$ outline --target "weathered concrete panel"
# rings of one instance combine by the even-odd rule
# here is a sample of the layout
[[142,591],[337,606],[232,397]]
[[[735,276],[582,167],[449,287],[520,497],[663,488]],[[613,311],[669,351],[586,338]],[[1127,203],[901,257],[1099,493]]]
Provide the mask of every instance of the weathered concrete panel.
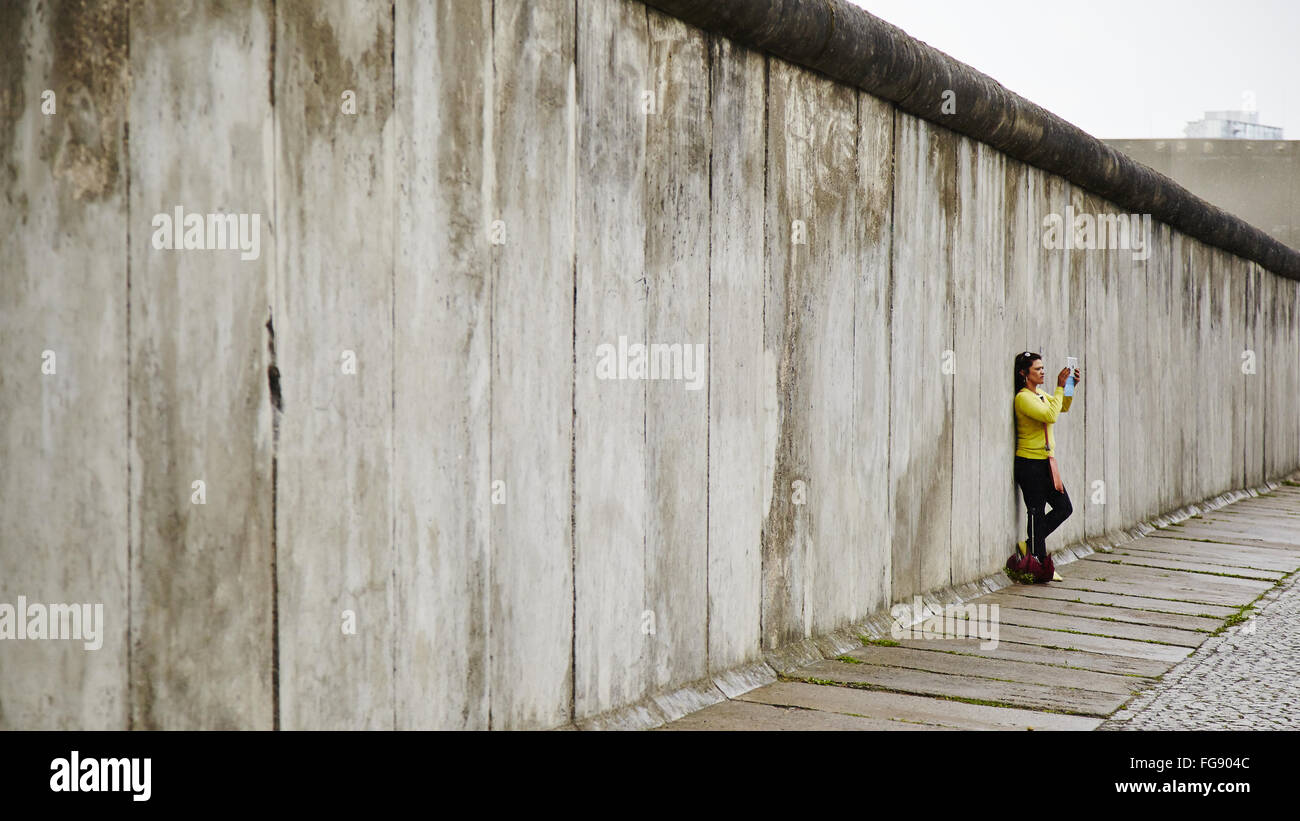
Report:
[[769,263],[765,307],[765,347],[776,360],[779,419],[773,477],[764,529],[764,649],[768,649],[840,626],[849,610],[848,578],[840,572],[853,537],[849,526],[859,501],[850,454],[838,439],[853,442],[853,396],[843,388],[851,385],[854,366],[853,320],[856,255],[854,215],[858,205],[856,181],[857,101],[852,93],[804,70],[776,60],[769,63],[769,98],[767,230]]
[[1146,413],[1139,417],[1144,421],[1148,458],[1143,470],[1144,478],[1138,486],[1143,492],[1141,505],[1133,514],[1142,519],[1149,519],[1170,508],[1161,505],[1170,482],[1166,480],[1153,480],[1154,475],[1167,476],[1168,431],[1172,429],[1171,415],[1175,411],[1168,399],[1165,370],[1170,366],[1167,330],[1170,314],[1165,298],[1168,276],[1168,245],[1158,227],[1152,223],[1149,234],[1141,241],[1146,245],[1143,253],[1131,253],[1135,275],[1140,271],[1145,287],[1143,294],[1146,310],[1142,327],[1146,331],[1139,337],[1142,368],[1136,370],[1133,391],[1140,394],[1146,405]]
[[1178,391],[1186,382],[1174,363],[1190,362],[1186,332],[1190,322],[1188,296],[1191,285],[1185,278],[1183,251],[1181,240],[1177,233],[1162,228],[1161,233],[1167,260],[1163,281],[1164,294],[1163,303],[1165,336],[1163,349],[1168,360],[1162,375],[1167,421],[1165,444],[1165,466],[1178,474],[1164,491],[1163,501],[1167,507],[1180,505],[1182,499],[1190,497],[1195,478],[1189,456],[1188,439],[1195,426],[1195,416],[1185,404],[1177,400]]
[[711,254],[709,275],[708,590],[708,658],[711,671],[720,672],[759,658],[762,593],[761,540],[765,491],[770,493],[770,478],[765,470],[767,430],[775,426],[776,396],[765,393],[769,378],[775,378],[763,350],[765,131],[765,59],[755,52],[737,47],[722,37],[710,41],[712,136]]
[[[6,112],[0,127],[0,294],[0,476],[0,601],[18,609],[20,596],[34,603],[100,606],[101,620],[81,627],[83,640],[7,640],[0,644],[0,729],[125,729],[128,725],[128,599],[126,303],[128,293],[125,128],[127,117],[126,10],[111,2],[92,2],[76,9],[23,0],[0,7],[0,108]],[[85,641],[87,625],[98,635],[88,645]]]
[[[1255,288],[1250,280],[1247,262],[1216,248],[1214,254],[1216,269],[1223,272],[1229,286],[1229,324],[1233,348],[1230,355],[1235,359],[1235,378],[1229,393],[1233,400],[1232,425],[1232,479],[1228,484],[1229,489],[1243,487],[1249,482],[1250,464],[1247,452],[1250,444],[1247,438],[1254,410],[1248,403],[1253,397],[1253,383],[1258,378],[1260,364],[1253,337]],[[1255,373],[1249,373],[1252,356]]]
[[1263,325],[1263,318],[1267,316],[1267,303],[1271,296],[1271,290],[1265,282],[1257,263],[1234,260],[1234,267],[1241,272],[1245,287],[1245,301],[1243,314],[1245,346],[1253,355],[1253,373],[1243,373],[1244,417],[1243,442],[1244,484],[1251,486],[1264,482],[1263,441],[1266,408],[1265,385],[1272,379],[1274,363],[1269,362],[1266,337],[1267,332]]
[[647,342],[647,313],[645,189],[647,111],[643,92],[652,90],[646,8],[631,0],[598,0],[584,5],[577,23],[577,163],[574,435],[575,644],[574,715],[579,720],[634,701],[648,691],[650,643],[655,640],[646,585],[646,526],[652,509],[647,489],[646,380],[633,378],[602,378],[596,367],[612,358],[599,352]]
[[1300,413],[1296,412],[1295,397],[1300,396],[1300,283],[1274,279],[1276,319],[1270,321],[1275,333],[1272,351],[1276,361],[1272,378],[1282,384],[1272,386],[1273,410],[1269,417],[1267,432],[1269,443],[1266,447],[1267,471],[1271,478],[1288,473],[1300,466]]
[[813,518],[807,556],[804,621],[807,637],[848,626],[856,589],[856,548],[862,537],[856,526],[864,503],[854,467],[860,456],[850,444],[858,441],[855,426],[855,308],[861,259],[857,223],[862,206],[858,176],[858,93],[816,78],[804,99],[812,103],[787,124],[798,129],[795,139],[811,139],[809,159],[816,164],[805,179],[812,184],[801,211],[811,216],[808,252],[792,258],[790,268],[800,267],[798,292],[811,310],[799,334],[804,366],[796,370],[792,410],[807,401],[809,472],[807,503]]
[[[1290,422],[1286,426],[1289,436],[1284,449],[1279,450],[1285,460],[1283,470],[1288,471],[1300,468],[1300,413],[1294,412],[1293,397],[1300,396],[1300,283],[1288,283],[1283,285],[1287,296],[1286,301],[1289,306],[1288,332],[1286,338],[1285,350],[1290,358],[1285,367],[1290,379],[1283,395],[1280,400],[1284,416]],[[1300,204],[1300,186],[1297,186],[1297,203]]]
[[[1210,361],[1205,359],[1210,342],[1210,301],[1212,297],[1209,270],[1201,263],[1200,250],[1195,241],[1181,234],[1174,233],[1182,248],[1182,276],[1175,270],[1175,283],[1180,282],[1187,291],[1187,305],[1188,318],[1184,333],[1187,337],[1186,349],[1187,361],[1200,362],[1203,366]],[[1189,493],[1191,499],[1209,499],[1214,487],[1204,455],[1209,448],[1200,447],[1205,440],[1206,401],[1199,401],[1193,409],[1188,409],[1187,446],[1184,462],[1193,480]],[[1203,386],[1212,383],[1212,374],[1205,372]]]
[[[1293,372],[1299,363],[1296,351],[1286,349],[1283,343],[1288,333],[1291,320],[1290,283],[1275,278],[1261,268],[1261,275],[1271,293],[1264,307],[1261,319],[1266,335],[1266,356],[1270,364],[1268,378],[1264,386],[1266,405],[1262,436],[1267,445],[1261,442],[1262,472],[1265,477],[1271,479],[1283,474],[1286,455],[1290,453],[1289,419],[1296,415],[1293,402],[1285,403],[1285,391],[1291,380],[1287,369]],[[1300,394],[1293,390],[1289,396],[1294,397]],[[1289,410],[1285,404],[1293,405]]]
[[956,136],[901,112],[896,117],[892,317],[908,316],[908,322],[891,321],[890,485],[892,528],[892,599],[899,602],[921,591],[950,583],[952,463],[952,380],[941,371],[946,351],[952,350],[950,225],[956,204]]
[[[1190,278],[1195,284],[1197,317],[1191,330],[1194,335],[1193,352],[1197,362],[1203,363],[1203,385],[1208,391],[1218,384],[1222,368],[1216,366],[1215,323],[1215,284],[1213,275],[1206,262],[1203,246],[1193,239],[1180,235]],[[1218,448],[1196,447],[1194,451],[1198,498],[1208,498],[1216,492],[1217,482],[1213,469],[1213,454]],[[1196,423],[1196,442],[1205,442],[1211,433],[1210,408],[1219,403],[1208,401],[1195,405]]]
[[573,221],[575,160],[574,16],[572,3],[499,0],[494,5],[494,109],[492,153],[495,172],[493,219],[501,219],[505,242],[492,248],[492,316],[491,453],[493,489],[490,572],[491,724],[494,728],[545,728],[568,721],[572,700],[573,562],[571,512],[573,389]]
[[1238,487],[1241,476],[1239,469],[1240,439],[1238,432],[1241,419],[1240,403],[1243,376],[1240,369],[1242,344],[1236,329],[1241,313],[1240,305],[1234,305],[1234,283],[1225,263],[1226,257],[1217,250],[1197,241],[1196,257],[1209,273],[1211,288],[1211,343],[1206,371],[1212,376],[1208,394],[1213,398],[1206,420],[1208,435],[1213,437],[1217,445],[1207,449],[1211,457],[1211,470],[1215,495]]
[[[1016,444],[1014,360],[1016,354],[1033,349],[1035,334],[1029,326],[1031,319],[1029,254],[1036,254],[1041,242],[1041,224],[1031,221],[1028,191],[1027,168],[1021,163],[1003,156],[1000,163],[1004,171],[1001,222],[1003,227],[1001,269],[1003,280],[1003,310],[1002,327],[998,329],[1006,345],[1012,348],[1010,355],[1002,357],[1007,389],[999,395],[1003,410],[990,422],[995,428],[1001,426],[1003,437],[1011,454],[1006,463],[1006,474],[1009,478],[1009,492],[1005,500],[996,502],[997,506],[1012,505],[1012,527],[1005,538],[1014,542],[1026,536],[1026,509],[1021,491],[1014,481],[1014,452]],[[1006,546],[1005,553],[1009,555],[1012,546]]]
[[[1192,268],[1191,249],[1182,234],[1170,231],[1170,287],[1172,316],[1177,318],[1171,330],[1171,367],[1180,368],[1176,363],[1199,362],[1197,331],[1200,325],[1201,315],[1202,286],[1199,278]],[[1203,498],[1198,462],[1196,458],[1198,426],[1198,407],[1202,402],[1183,404],[1170,396],[1170,403],[1176,416],[1177,431],[1169,446],[1173,449],[1172,463],[1177,465],[1180,473],[1175,499]],[[1171,378],[1171,383],[1177,387],[1187,381],[1179,370]]]
[[[131,710],[136,729],[270,729],[274,723],[273,407],[276,397],[270,294],[275,255],[273,147],[270,89],[272,23],[267,2],[255,0],[218,8],[197,7],[183,15],[171,4],[134,7],[130,19],[130,184],[131,582]],[[244,260],[242,250],[159,250],[152,241],[166,229],[150,220],[179,208],[186,214],[244,214],[259,245],[257,258]]]
[[[1153,443],[1147,431],[1154,407],[1149,391],[1141,391],[1141,376],[1148,374],[1151,363],[1143,353],[1148,321],[1145,291],[1146,263],[1136,260],[1130,251],[1109,249],[1105,252],[1114,260],[1118,301],[1117,325],[1112,326],[1117,337],[1116,357],[1109,365],[1119,376],[1113,396],[1118,408],[1116,445],[1113,475],[1118,484],[1112,495],[1108,490],[1108,501],[1118,505],[1121,523],[1128,523],[1140,508],[1150,480],[1149,465],[1153,458],[1152,449]],[[1112,213],[1118,211],[1113,203],[1108,202],[1105,209]]]
[[645,384],[646,481],[648,497],[645,539],[646,604],[654,615],[656,631],[649,636],[649,687],[655,690],[704,678],[708,669],[708,555],[701,547],[708,541],[708,395],[710,188],[709,52],[705,34],[676,19],[648,9],[650,88],[655,109],[646,119],[645,235],[646,333],[653,360],[656,345],[680,346],[680,366],[669,348],[663,364],[672,366]]
[[858,182],[856,288],[854,314],[855,367],[853,385],[855,438],[849,453],[854,468],[858,500],[850,509],[855,515],[848,557],[853,568],[849,620],[855,620],[888,607],[890,600],[891,523],[889,502],[890,360],[890,306],[893,220],[892,205],[894,174],[894,111],[891,105],[861,92],[858,96],[857,178]]
[[1047,189],[1049,176],[1036,167],[1026,166],[1024,170],[1024,191],[1026,214],[1025,228],[1026,298],[1025,309],[1027,313],[1021,321],[1027,332],[1027,348],[1044,356],[1045,390],[1055,385],[1052,379],[1053,363],[1058,357],[1057,352],[1046,349],[1051,341],[1048,337],[1049,330],[1061,319],[1050,302],[1051,278],[1049,272],[1050,266],[1059,264],[1060,251],[1044,247],[1045,218],[1054,210]]
[[[985,376],[982,368],[979,314],[983,294],[980,285],[992,272],[976,262],[980,213],[984,211],[977,169],[978,143],[960,135],[956,140],[956,205],[951,226],[950,267],[952,278],[953,345],[950,360],[939,365],[952,384],[952,516],[950,525],[951,555],[950,575],[954,579],[970,579],[980,576],[980,545],[986,536],[990,542],[1010,543],[1009,532],[982,534],[980,526],[980,478],[985,454],[981,454],[980,425],[981,393]],[[996,375],[990,370],[991,381],[990,390],[996,390]]]
[[393,366],[394,609],[396,726],[405,729],[486,729],[489,723],[488,566],[490,515],[490,315],[489,246],[491,207],[490,144],[483,111],[491,111],[491,6],[449,1],[430,5],[397,3],[394,32],[397,138],[397,246],[394,259]]
[[[1083,521],[1086,538],[1100,538],[1120,527],[1122,511],[1117,494],[1122,485],[1119,475],[1119,395],[1126,389],[1125,374],[1117,351],[1120,339],[1119,298],[1115,254],[1099,251],[1084,255],[1088,272],[1085,300],[1086,327],[1085,348],[1080,364],[1084,366],[1084,383],[1078,403],[1072,403],[1071,414],[1081,405],[1084,413],[1087,484],[1083,489],[1087,499],[1071,497]],[[1084,194],[1083,207],[1088,213],[1099,213],[1108,208],[1109,202],[1090,194]]]
[[[1102,447],[1103,417],[1089,414],[1096,406],[1089,403],[1086,394],[1096,388],[1096,380],[1091,356],[1097,345],[1098,328],[1093,323],[1091,300],[1105,264],[1101,254],[1085,254],[1071,262],[1072,301],[1077,315],[1070,320],[1080,322],[1079,336],[1071,336],[1079,342],[1079,363],[1084,379],[1083,387],[1078,388],[1070,412],[1080,414],[1076,421],[1083,438],[1075,440],[1075,460],[1082,469],[1071,491],[1077,538],[1090,539],[1103,524],[1104,509],[1096,492],[1105,465]],[[1070,201],[1076,211],[1089,211],[1094,198],[1084,190],[1072,185]]]
[[[1084,305],[1072,301],[1071,272],[1076,260],[1099,252],[1085,247],[1049,248],[1044,245],[1044,219],[1051,214],[1065,222],[1073,212],[1066,210],[1071,203],[1071,189],[1065,181],[1051,175],[1034,173],[1030,177],[1034,200],[1038,207],[1035,233],[1039,267],[1033,279],[1036,286],[1033,309],[1038,325],[1037,340],[1029,346],[1043,355],[1045,370],[1044,391],[1055,391],[1057,373],[1065,366],[1067,356],[1083,357],[1079,352],[1083,343],[1082,330],[1074,314],[1083,312]],[[1076,414],[1072,404],[1071,410],[1060,415],[1052,430],[1053,445],[1065,488],[1073,501],[1077,500],[1081,487],[1084,458],[1084,415]],[[1081,516],[1071,516],[1050,536],[1049,549],[1075,542],[1082,537]]]
[[[1087,538],[1087,520],[1086,509],[1091,503],[1091,483],[1087,464],[1089,423],[1086,412],[1087,404],[1082,395],[1089,387],[1086,374],[1084,384],[1076,387],[1075,398],[1065,418],[1066,425],[1060,426],[1062,454],[1069,454],[1062,465],[1064,480],[1074,508],[1074,513],[1060,531],[1060,544],[1069,544]],[[1061,315],[1065,342],[1060,365],[1065,366],[1065,356],[1077,357],[1081,373],[1085,373],[1088,367],[1086,354],[1090,329],[1087,323],[1087,295],[1089,278],[1097,262],[1096,251],[1077,253],[1072,251],[1064,261],[1062,297],[1065,313]],[[1086,192],[1074,185],[1066,183],[1063,206],[1068,204],[1075,213],[1088,213]]]
[[1018,517],[1018,490],[1014,481],[1015,428],[1012,401],[1015,392],[1012,373],[1015,354],[1023,350],[1018,324],[1008,309],[1007,281],[1009,269],[1006,258],[1007,234],[1014,226],[1006,221],[1007,163],[1003,155],[978,142],[975,146],[975,190],[979,199],[973,216],[975,249],[974,264],[979,271],[976,309],[978,342],[974,352],[980,367],[978,415],[978,429],[971,434],[978,439],[980,460],[978,510],[980,525],[979,558],[975,576],[993,572],[1005,562],[1023,519]]
[[[1208,346],[1210,290],[1208,272],[1198,265],[1195,243],[1180,233],[1172,232],[1174,278],[1173,287],[1184,291],[1184,310],[1183,347],[1185,361],[1205,362],[1203,350]],[[1193,498],[1206,498],[1210,487],[1209,477],[1200,443],[1204,424],[1203,418],[1205,402],[1200,402],[1184,410],[1186,447],[1183,458],[1186,471],[1187,492]]]
[[392,125],[392,5],[386,0],[356,4],[335,0],[323,4],[278,6],[276,17],[276,151],[278,251],[274,324],[282,400],[276,460],[276,524],[279,632],[280,726],[286,729],[391,729],[394,723],[390,461],[392,410]]

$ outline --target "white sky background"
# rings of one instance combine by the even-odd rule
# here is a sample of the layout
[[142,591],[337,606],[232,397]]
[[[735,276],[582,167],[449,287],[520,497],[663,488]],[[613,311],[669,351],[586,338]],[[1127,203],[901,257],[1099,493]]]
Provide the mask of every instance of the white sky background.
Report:
[[1300,140],[1300,3],[1295,0],[1088,0],[1086,4],[1023,0],[848,0],[970,66],[1100,139],[1182,138],[1185,123],[1201,118],[1205,111],[1243,108],[1243,92],[1253,90],[1260,123],[1284,128],[1284,139]]

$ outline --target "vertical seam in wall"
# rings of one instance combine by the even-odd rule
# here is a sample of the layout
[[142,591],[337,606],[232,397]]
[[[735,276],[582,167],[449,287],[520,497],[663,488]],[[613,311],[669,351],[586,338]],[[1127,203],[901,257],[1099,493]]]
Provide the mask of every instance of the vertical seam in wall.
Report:
[[948,304],[952,306],[949,342],[953,355],[953,372],[950,376],[951,387],[947,411],[949,424],[949,543],[948,556],[949,574],[948,585],[952,585],[955,577],[953,565],[956,558],[952,528],[955,518],[955,492],[957,465],[957,451],[955,434],[957,398],[956,342],[958,317],[963,308],[956,286],[956,258],[960,240],[959,234],[962,220],[960,176],[961,137],[954,132],[949,132],[953,150],[951,189],[954,199],[953,213],[957,215],[948,233],[949,246],[947,250],[947,275],[951,298]]
[[[706,349],[709,353],[707,361],[712,362],[712,342],[713,204],[713,150],[715,143],[713,116],[713,44],[717,37],[709,32],[704,32],[706,83],[708,99],[705,110],[709,128],[708,187],[706,205],[708,212],[708,248],[706,260]],[[706,470],[704,490],[705,504],[705,559],[703,576],[705,599],[704,645],[705,655],[704,673],[707,678],[711,670],[711,607],[710,584],[711,550],[711,437],[712,421],[711,414],[712,380],[706,367],[707,386],[705,416],[706,439],[705,454]],[[697,360],[696,367],[702,367]]]
[[[484,163],[491,171],[484,174],[484,202],[490,218],[497,217],[497,185],[495,160],[496,76],[495,45],[495,21],[496,1],[489,3],[488,16],[486,78],[484,85],[483,136]],[[488,359],[487,366],[488,488],[490,493],[492,488],[495,456],[493,429],[495,413],[494,392],[496,352],[495,319],[495,283],[500,271],[499,253],[493,250],[496,246],[489,243],[487,266]],[[487,729],[492,730],[493,637],[492,630],[494,523],[495,518],[489,496],[485,554],[483,608],[485,670],[484,677],[484,698],[487,703]]]
[[[856,461],[853,457],[859,455],[857,449],[861,440],[858,433],[859,362],[856,338],[859,283],[861,279],[861,271],[854,265],[851,311],[852,320],[851,375],[851,421],[850,476],[858,476]],[[860,138],[862,127],[862,92],[858,89],[851,89],[854,112],[854,141],[853,164],[854,182],[853,193],[858,205],[862,205],[861,148]],[[851,530],[850,555],[853,559],[849,583],[849,614],[851,622],[857,620],[858,593],[857,584],[860,575],[859,550],[861,542],[855,537],[855,530]],[[850,218],[854,221],[850,234],[850,241],[855,244],[854,259],[860,262],[863,250],[860,231],[859,208],[851,209]],[[854,495],[862,499],[861,489],[859,484]],[[855,511],[853,522],[860,522],[857,516],[860,511]]]
[[[393,625],[390,663],[392,673],[390,688],[393,730],[397,730],[397,658],[398,636],[396,615],[398,606],[396,522],[396,484],[394,480],[396,461],[395,449],[396,407],[395,359],[396,355],[396,325],[395,316],[396,294],[395,277],[401,226],[400,184],[395,181],[398,175],[394,174],[387,182],[392,187],[390,249],[390,353],[389,479],[390,563],[389,625]],[[394,132],[389,147],[390,173],[394,170],[402,133],[396,102],[396,55],[397,45],[396,2],[390,2],[391,39],[390,44],[390,120],[394,125]]]
[[[972,290],[974,297],[973,323],[975,327],[977,353],[974,357],[979,366],[975,387],[976,400],[975,463],[976,516],[977,539],[974,561],[978,573],[983,574],[986,567],[995,566],[984,562],[983,516],[984,482],[985,477],[984,442],[981,435],[984,415],[983,399],[985,352],[979,345],[987,326],[988,302],[984,289],[985,276],[988,269],[981,264],[984,250],[974,238],[981,234],[979,218],[975,216],[971,233],[973,241],[970,248],[973,276]],[[971,161],[972,201],[978,201],[983,167],[981,143],[975,142],[971,148]]]
[[[652,454],[649,442],[649,379],[642,379],[643,395],[643,501],[642,545],[643,551],[643,572],[642,581],[643,601],[656,619],[657,595],[651,601],[649,546],[650,523],[653,518],[655,499],[651,489]],[[648,182],[650,116],[643,116],[641,140],[642,182],[642,258],[643,330],[646,337],[641,341],[648,347],[650,341],[651,307],[649,268],[647,261],[648,225],[650,210],[647,206]],[[650,76],[643,78],[652,83],[654,112],[657,117],[660,104],[655,73],[654,57],[650,31],[649,8],[643,5],[643,31],[646,36],[645,67]],[[650,643],[651,653],[646,653],[644,643],[641,658],[649,664],[642,680],[647,691],[655,689],[654,675],[655,645]],[[643,627],[641,639],[645,640],[645,632]]]
[[[1267,435],[1267,424],[1269,401],[1269,394],[1261,392],[1260,410],[1261,420],[1261,481],[1267,483],[1270,478],[1268,470]],[[1260,322],[1265,329],[1262,335],[1264,348],[1268,346],[1268,340],[1272,334],[1274,324],[1270,322]],[[1256,267],[1260,286],[1262,287],[1265,280],[1265,272],[1262,268]],[[1261,317],[1264,311],[1264,304],[1256,300],[1261,307],[1260,311]],[[1270,300],[1269,306],[1271,310],[1272,305]]]
[[126,416],[126,583],[126,683],[125,702],[127,730],[134,730],[133,688],[132,683],[132,639],[131,630],[133,559],[132,534],[133,530],[132,477],[131,463],[132,457],[131,329],[131,207],[130,122],[131,82],[130,61],[131,3],[126,5],[126,58],[128,87],[125,106],[123,143],[125,192],[125,336],[126,368],[125,374]]
[[[644,597],[654,592],[654,599],[647,602],[652,615],[658,621],[659,587],[658,567],[651,573],[650,548],[650,523],[658,512],[655,506],[655,495],[651,488],[654,454],[650,447],[650,379],[641,379],[641,430],[642,454],[645,458],[642,480],[645,484],[645,504],[641,509],[643,518],[641,528],[641,585]],[[642,326],[646,351],[650,350],[650,324],[655,312],[651,307],[650,266],[647,251],[650,241],[650,207],[646,200],[650,193],[650,116],[642,116],[641,122],[641,293],[644,298],[640,303],[645,306],[645,321]],[[659,84],[655,69],[654,48],[650,33],[650,6],[641,5],[642,29],[646,36],[645,66],[651,89],[654,93],[654,117],[658,117],[664,103],[659,98]],[[650,664],[644,679],[646,692],[655,690],[654,667],[659,658],[659,649],[652,641],[649,645],[651,653],[642,652],[642,658]],[[646,639],[643,628],[641,640]],[[649,584],[654,578],[654,588]]]
[[[1088,443],[1089,417],[1087,411],[1087,403],[1086,398],[1081,408],[1083,419],[1081,424],[1083,435],[1082,453],[1083,475],[1084,488],[1079,500],[1083,507],[1081,525],[1081,541],[1089,540],[1087,508],[1088,502],[1083,501],[1084,495],[1088,495],[1090,484],[1088,480]],[[1082,358],[1087,362],[1089,328],[1088,305],[1089,257],[1084,257],[1082,268],[1083,295]],[[1079,186],[1081,207],[1087,211],[1086,192]],[[1172,258],[1172,236],[1170,247]]]
[[892,379],[894,327],[895,267],[898,244],[896,234],[897,215],[896,210],[898,131],[898,110],[895,104],[889,102],[890,118],[890,203],[889,208],[890,222],[888,235],[890,239],[888,263],[888,283],[886,313],[888,320],[887,392],[886,433],[886,512],[889,530],[889,572],[885,599],[886,603],[894,601],[896,568],[893,562],[893,552],[895,516],[895,501],[893,489],[892,458],[893,443],[892,412],[893,383]]
[[[764,249],[761,287],[763,300],[761,328],[763,352],[761,381],[765,416],[768,398],[766,394],[767,378],[767,346],[766,341],[768,284],[770,277],[770,247],[771,239],[767,221],[770,194],[769,190],[770,172],[768,159],[770,147],[770,57],[764,53],[760,53],[763,63],[763,138],[762,142],[763,160],[763,208],[761,221]],[[760,530],[759,559],[759,595],[758,644],[759,658],[763,658],[766,608],[765,602],[766,578],[766,536],[770,506],[762,514],[762,524]],[[764,472],[766,471],[767,445],[765,434],[763,446]],[[776,411],[779,415],[779,394],[771,398],[778,404]],[[769,479],[764,475],[764,482],[774,483],[775,478]]]
[[[272,646],[272,730],[279,730],[281,726],[280,705],[280,659],[278,567],[278,533],[277,528],[278,506],[278,471],[279,409],[273,406],[271,410],[273,431],[272,438],[271,515],[271,566]],[[271,13],[269,63],[269,101],[272,119],[273,142],[271,154],[272,194],[272,221],[277,232],[279,226],[274,224],[278,217],[278,179],[276,159],[279,148],[279,121],[276,112],[275,88],[278,12],[276,0],[271,0]],[[279,242],[270,264],[272,291],[274,297]],[[271,367],[275,368],[275,356],[273,346],[271,352],[272,360]],[[273,345],[273,331],[271,339]]]
[[572,281],[571,348],[570,486],[570,521],[571,597],[569,718],[571,722],[576,720],[576,696],[577,682],[576,669],[577,599],[576,540],[576,435],[577,415],[576,392],[577,369],[576,350],[578,275],[578,255],[576,218],[579,183],[576,160],[579,149],[577,134],[577,111],[581,101],[578,46],[580,19],[578,8],[579,0],[573,0],[573,73],[574,79],[572,104],[573,112],[569,118],[572,179],[570,206],[570,241]]

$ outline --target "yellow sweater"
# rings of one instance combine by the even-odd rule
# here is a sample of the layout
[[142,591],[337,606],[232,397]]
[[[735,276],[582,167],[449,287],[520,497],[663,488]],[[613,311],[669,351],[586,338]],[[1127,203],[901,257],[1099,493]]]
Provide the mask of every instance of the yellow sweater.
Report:
[[[1058,415],[1068,411],[1073,398],[1064,396],[1064,387],[1057,386],[1054,394],[1050,395],[1039,389],[1022,388],[1015,396],[1014,402],[1017,436],[1016,456],[1034,459],[1046,459],[1054,454],[1055,437],[1051,432]],[[1045,441],[1044,422],[1050,439]]]

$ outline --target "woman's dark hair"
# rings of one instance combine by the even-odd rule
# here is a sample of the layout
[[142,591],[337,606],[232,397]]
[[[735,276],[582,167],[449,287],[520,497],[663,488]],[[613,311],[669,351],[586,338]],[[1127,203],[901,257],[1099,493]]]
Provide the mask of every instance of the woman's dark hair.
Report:
[[1026,387],[1027,371],[1031,368],[1034,361],[1042,358],[1039,354],[1031,351],[1026,351],[1016,355],[1014,366],[1014,374],[1015,388],[1017,392]]

